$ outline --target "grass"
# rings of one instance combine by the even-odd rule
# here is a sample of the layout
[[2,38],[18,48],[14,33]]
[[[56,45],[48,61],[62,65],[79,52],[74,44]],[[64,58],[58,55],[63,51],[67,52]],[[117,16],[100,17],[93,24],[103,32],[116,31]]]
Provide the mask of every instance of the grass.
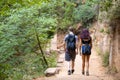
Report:
[[109,52],[105,52],[102,56],[102,62],[104,67],[110,66],[109,65]]
[[102,53],[102,51],[98,48],[96,48],[96,53],[97,51],[98,55],[100,55],[102,59],[102,65],[105,67],[109,66],[109,52]]
[[98,55],[101,55],[101,52],[99,48],[97,46],[96,49],[95,49]]
[[113,74],[117,73],[118,72],[115,66],[110,66],[112,67],[108,67],[108,73]]
[[57,55],[55,51],[52,51],[50,55],[47,57],[48,65],[50,67],[56,67],[57,63]]
[[104,31],[103,27],[101,30],[100,28],[100,32],[103,33]]

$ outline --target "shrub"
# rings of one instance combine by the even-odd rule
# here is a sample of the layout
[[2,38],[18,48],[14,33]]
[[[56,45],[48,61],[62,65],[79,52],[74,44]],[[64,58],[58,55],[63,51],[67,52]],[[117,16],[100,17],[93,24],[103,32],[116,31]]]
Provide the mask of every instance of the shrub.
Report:
[[109,64],[109,52],[105,52],[102,56],[102,62],[104,67],[107,67]]

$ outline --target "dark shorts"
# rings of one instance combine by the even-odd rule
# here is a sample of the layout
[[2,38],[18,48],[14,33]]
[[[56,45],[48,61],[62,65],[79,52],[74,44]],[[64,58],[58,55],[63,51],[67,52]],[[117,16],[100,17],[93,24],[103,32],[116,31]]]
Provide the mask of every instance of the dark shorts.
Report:
[[82,55],[91,55],[91,53],[82,53]]
[[68,52],[70,51],[66,51],[65,56],[65,60],[68,61],[72,61],[70,60],[74,61],[76,57],[76,53],[77,52],[73,51]]

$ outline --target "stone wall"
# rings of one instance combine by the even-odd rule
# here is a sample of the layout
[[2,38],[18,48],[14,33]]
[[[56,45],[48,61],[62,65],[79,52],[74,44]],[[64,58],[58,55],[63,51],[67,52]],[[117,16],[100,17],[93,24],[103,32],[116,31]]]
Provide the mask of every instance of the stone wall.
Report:
[[100,22],[96,23],[97,24],[93,27],[96,29],[95,35],[96,39],[95,38],[95,43],[99,49],[100,50],[100,54],[104,54],[108,52],[110,52],[110,41],[111,39],[109,33],[109,28],[108,24],[104,23],[101,23]]
[[119,74],[120,72],[120,14],[119,16],[120,12],[120,8],[119,10],[120,6],[120,0],[113,0],[113,6],[110,8],[108,12],[104,11],[99,11],[98,22],[96,26],[95,25],[96,33],[95,35],[96,39],[95,41],[97,45],[100,50],[101,53],[103,54],[107,52],[109,53],[109,66],[114,67]]
[[113,30],[112,38],[111,47],[111,52],[112,58],[110,62],[110,66],[116,67],[118,73],[119,71],[120,73],[120,21],[116,21],[112,27],[113,27],[112,31]]
[[101,23],[95,23],[97,24],[93,27],[96,29],[95,36],[96,37],[94,43],[97,47],[99,50],[100,54],[105,54],[109,53],[109,66],[113,68],[114,68],[115,72],[118,71],[116,72],[120,73],[120,21],[117,22],[116,20],[112,26],[109,24],[111,23],[107,24],[103,22]]

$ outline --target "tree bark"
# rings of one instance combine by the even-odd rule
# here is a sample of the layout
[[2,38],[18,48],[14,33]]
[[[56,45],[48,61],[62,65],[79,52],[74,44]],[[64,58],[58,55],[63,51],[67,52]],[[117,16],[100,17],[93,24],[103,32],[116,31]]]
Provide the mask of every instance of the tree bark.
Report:
[[[41,42],[40,42],[38,34],[36,28],[34,26],[35,30],[36,38],[38,42],[38,45],[42,55],[43,60],[41,61],[44,61],[47,67],[48,67],[48,63],[46,59],[43,51],[41,46]],[[45,67],[45,66],[44,65],[44,67]]]

